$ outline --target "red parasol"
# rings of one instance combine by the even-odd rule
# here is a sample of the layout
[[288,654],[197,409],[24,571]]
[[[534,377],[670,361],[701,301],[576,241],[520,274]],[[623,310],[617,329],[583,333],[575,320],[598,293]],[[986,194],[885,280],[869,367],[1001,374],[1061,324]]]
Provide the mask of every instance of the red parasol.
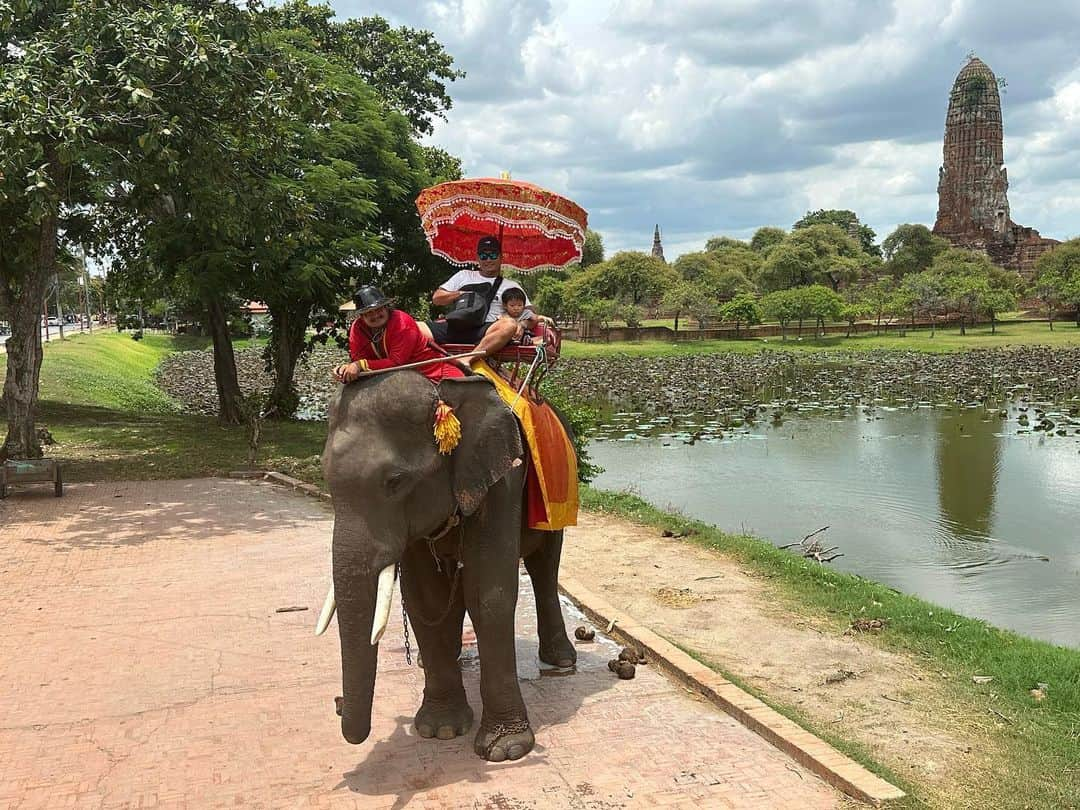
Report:
[[502,266],[526,272],[549,268],[561,268],[580,259],[587,225],[587,212],[571,200],[530,183],[507,179],[482,178],[443,183],[424,190],[415,201],[432,252],[459,266],[475,263],[478,240],[484,236],[498,236],[502,242]]

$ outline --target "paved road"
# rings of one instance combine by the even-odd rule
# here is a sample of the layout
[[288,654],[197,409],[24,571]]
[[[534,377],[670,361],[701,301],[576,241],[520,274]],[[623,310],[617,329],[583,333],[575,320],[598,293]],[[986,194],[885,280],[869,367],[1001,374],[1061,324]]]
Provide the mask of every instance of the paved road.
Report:
[[[49,326],[47,335],[44,326],[41,330],[42,340],[44,342],[60,339],[60,327]],[[84,324],[65,324],[64,329],[64,336],[66,337],[72,334],[89,330]],[[5,345],[10,336],[6,334],[0,334],[0,352],[5,351]],[[99,330],[107,327],[95,325],[94,329]]]
[[[327,582],[331,519],[324,504],[269,484],[213,480],[72,485],[60,500],[47,488],[25,489],[0,505],[0,808],[210,808],[227,807],[466,808],[614,810],[625,807],[812,809],[841,806],[845,799],[739,724],[645,666],[634,681],[618,681],[604,666],[616,647],[604,639],[582,647],[580,667],[572,676],[542,677],[535,663],[536,644],[527,587],[519,614],[520,678],[538,740],[535,751],[518,763],[487,764],[471,753],[471,737],[447,742],[417,738],[409,725],[422,691],[422,671],[404,663],[399,609],[382,643],[372,737],[360,747],[342,741],[332,702],[341,689],[337,629],[318,639],[311,631]],[[471,645],[462,658],[470,701],[478,711],[478,663]],[[307,605],[308,611],[275,613],[276,607]]]

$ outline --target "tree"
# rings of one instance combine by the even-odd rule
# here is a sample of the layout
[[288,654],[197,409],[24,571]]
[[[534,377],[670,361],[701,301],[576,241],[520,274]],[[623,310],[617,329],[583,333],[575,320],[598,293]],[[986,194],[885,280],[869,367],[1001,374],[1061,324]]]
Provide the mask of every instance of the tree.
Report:
[[901,282],[901,289],[910,301],[914,312],[929,318],[931,323],[931,337],[934,337],[936,330],[936,318],[945,308],[948,302],[948,295],[945,279],[942,275],[928,271],[907,275]]
[[752,250],[763,255],[768,255],[772,248],[784,241],[788,233],[782,228],[767,226],[758,229],[754,234],[750,242],[750,246]]
[[748,248],[749,244],[745,241],[725,236],[717,236],[707,240],[705,247],[705,252],[711,252],[730,247],[744,248]]
[[882,242],[882,248],[886,262],[886,270],[895,278],[899,279],[906,275],[929,269],[935,257],[949,248],[948,241],[933,234],[924,224],[901,224]]
[[762,319],[762,312],[757,300],[751,293],[742,293],[721,306],[720,311],[721,318],[726,321],[734,321],[736,325],[736,337],[738,337],[741,323],[749,326],[760,323]]
[[981,252],[951,248],[938,254],[934,259],[928,272],[941,276],[948,300],[961,315],[961,335],[966,334],[965,324],[969,321],[974,324],[979,313],[985,311],[985,302],[993,290],[1004,292],[1009,291],[1014,283],[1015,275],[994,266],[987,255]]
[[[282,164],[299,149],[306,131],[303,122],[306,111],[332,109],[331,95],[306,64],[287,52],[267,28],[268,18],[260,13],[236,10],[226,30],[233,40],[215,72],[205,75],[195,66],[194,75],[157,100],[169,125],[148,130],[137,140],[143,159],[116,163],[111,169],[115,179],[104,207],[117,259],[113,268],[126,275],[148,274],[191,292],[204,305],[203,319],[212,339],[220,421],[239,425],[245,418],[232,344],[227,303],[235,297],[256,298],[281,288],[275,283],[268,288],[259,284],[258,267],[267,263],[269,253],[286,247],[270,239],[296,217],[301,201],[289,197],[279,183]],[[320,113],[319,126],[327,123]]]
[[623,251],[606,261],[589,267],[573,276],[571,280],[589,273],[589,283],[595,283],[594,289],[601,296],[635,304],[654,304],[667,288],[673,284],[677,277],[672,269],[658,258],[637,251]]
[[1036,286],[1051,296],[1061,304],[1073,307],[1076,326],[1080,328],[1080,237],[1055,246],[1053,250],[1043,254],[1036,260],[1035,275]]
[[781,328],[782,340],[786,341],[786,330],[792,319],[798,316],[799,308],[794,289],[783,289],[774,291],[763,296],[760,302],[761,310],[766,318],[777,321]]
[[807,309],[810,315],[816,319],[815,337],[820,329],[820,334],[824,335],[824,325],[826,321],[833,322],[840,319],[844,304],[843,298],[833,290],[823,285],[814,285],[799,290],[800,297],[805,299]]
[[[353,275],[366,275],[379,265],[402,228],[416,230],[410,217],[414,198],[430,181],[422,150],[412,139],[410,126],[401,114],[387,110],[367,84],[343,65],[318,53],[306,35],[291,40],[289,52],[304,64],[306,72],[333,101],[306,108],[294,126],[292,148],[278,155],[272,166],[269,207],[284,215],[268,218],[265,233],[254,241],[254,273],[251,279],[250,295],[267,303],[273,324],[266,352],[275,382],[265,404],[268,415],[292,416],[299,402],[293,383],[296,363],[304,350],[311,312],[335,313],[338,302],[349,294]],[[390,293],[407,293],[400,285],[385,285]]]
[[996,288],[992,286],[983,297],[981,304],[983,312],[987,315],[991,322],[992,334],[996,334],[996,327],[997,317],[1000,312],[1011,310],[1017,305],[1017,297],[1014,291],[1006,288]]
[[566,301],[566,282],[552,274],[542,274],[537,283],[535,296],[533,300],[539,313],[558,321],[567,314]]
[[858,222],[857,216],[852,210],[820,209],[813,212],[808,211],[805,216],[796,222],[792,230],[796,230],[822,224],[829,224],[837,226],[846,233],[850,232],[857,222],[858,243],[862,252],[872,256],[881,257],[881,248],[875,244],[876,234],[869,226]]
[[674,313],[674,331],[678,332],[680,315],[684,312],[688,312],[697,300],[706,294],[704,290],[688,281],[680,280],[666,290],[661,301],[661,308],[666,312]]
[[842,306],[840,310],[839,317],[844,320],[848,327],[846,336],[850,338],[855,328],[856,322],[870,314],[870,308],[868,303],[864,300],[855,299],[843,302]]
[[464,72],[453,68],[453,58],[447,54],[432,32],[404,27],[392,28],[386,19],[375,16],[336,21],[334,10],[328,5],[312,5],[306,0],[291,0],[283,5],[266,10],[274,27],[281,29],[304,29],[310,33],[312,42],[327,55],[355,71],[379,96],[387,106],[404,114],[417,134],[432,134],[434,118],[445,119],[445,114],[453,105],[445,85],[465,76]]
[[604,248],[601,234],[591,229],[587,229],[582,250],[581,267],[586,268],[592,265],[600,263],[604,261]]
[[759,287],[766,290],[775,290],[820,283],[828,284],[835,290],[857,279],[861,268],[866,260],[857,243],[834,224],[814,224],[794,231],[770,251],[758,277]]
[[876,280],[865,288],[864,299],[869,313],[876,318],[875,334],[880,334],[882,319],[889,310],[891,302],[897,288],[896,280],[891,277],[886,276]]
[[678,257],[671,266],[683,280],[693,283],[701,281],[705,276],[718,271],[719,267],[712,254],[704,251],[685,253]]
[[[34,424],[41,356],[38,316],[45,287],[56,271],[62,233],[67,242],[107,243],[108,238],[95,238],[97,206],[132,190],[121,169],[150,164],[175,172],[180,155],[172,145],[239,96],[262,117],[283,98],[283,86],[259,42],[255,13],[226,3],[177,4],[142,0],[101,0],[97,2],[0,0],[0,191],[0,298],[12,314],[4,398],[8,412],[8,433],[0,456],[35,457],[42,455]],[[187,104],[195,88],[204,93],[205,106]]]

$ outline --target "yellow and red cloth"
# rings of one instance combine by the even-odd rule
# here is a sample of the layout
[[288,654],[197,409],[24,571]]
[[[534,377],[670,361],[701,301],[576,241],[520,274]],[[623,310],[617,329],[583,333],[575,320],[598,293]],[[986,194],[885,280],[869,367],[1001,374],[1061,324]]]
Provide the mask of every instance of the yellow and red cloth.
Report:
[[474,363],[471,370],[491,380],[500,396],[517,417],[526,441],[532,463],[527,471],[526,492],[526,520],[529,528],[553,531],[576,525],[579,505],[577,460],[571,440],[554,410],[545,403],[539,404],[532,402],[525,393],[519,397],[517,390],[483,361]]

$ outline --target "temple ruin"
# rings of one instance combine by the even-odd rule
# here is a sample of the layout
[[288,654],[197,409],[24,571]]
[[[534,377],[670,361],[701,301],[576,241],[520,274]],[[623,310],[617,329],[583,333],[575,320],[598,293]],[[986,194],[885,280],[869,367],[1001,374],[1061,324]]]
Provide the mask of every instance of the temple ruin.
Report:
[[1036,258],[1060,242],[1041,236],[1037,230],[1016,224],[1011,219],[1007,195],[1008,180],[1003,161],[1003,125],[998,80],[988,66],[973,56],[958,74],[952,87],[946,119],[942,166],[939,171],[939,206],[933,232],[958,247],[985,252],[995,264],[1017,271],[1027,278],[1032,275]]

